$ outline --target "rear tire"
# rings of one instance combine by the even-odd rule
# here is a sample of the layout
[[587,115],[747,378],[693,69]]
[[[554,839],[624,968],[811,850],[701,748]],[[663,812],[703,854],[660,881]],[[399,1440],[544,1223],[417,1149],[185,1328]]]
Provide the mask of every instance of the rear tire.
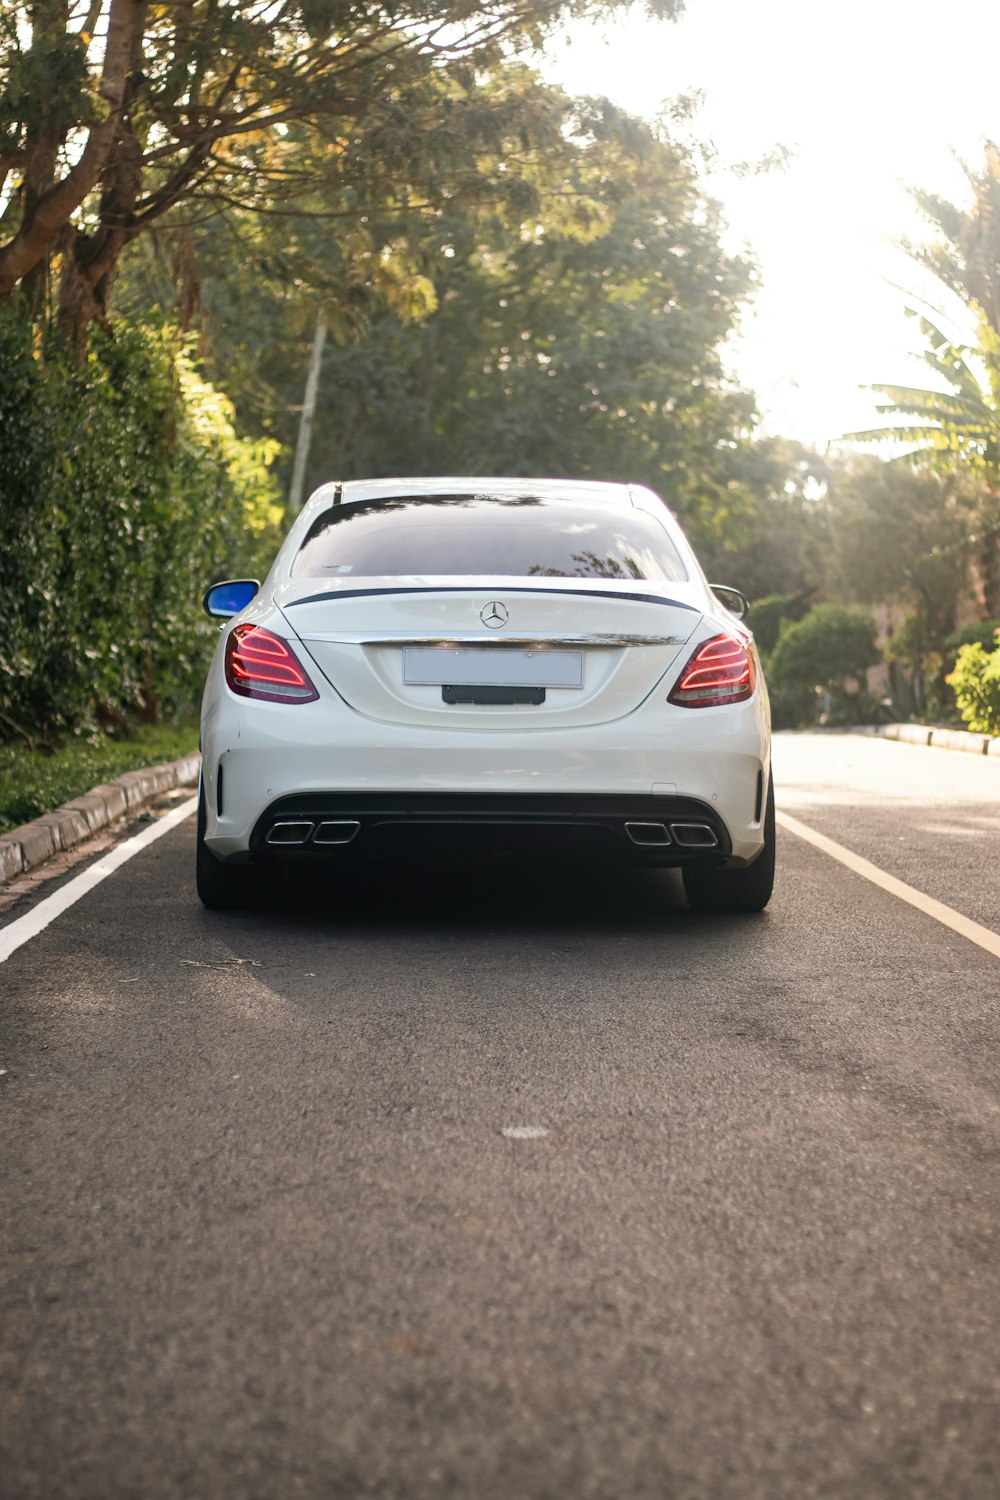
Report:
[[771,896],[774,882],[776,837],[773,783],[770,781],[764,820],[764,847],[754,862],[744,869],[727,869],[694,863],[683,868],[682,877],[688,903],[695,911],[718,912],[754,912],[764,910]]
[[204,786],[200,783],[197,825],[196,865],[196,885],[198,896],[205,907],[211,910],[244,910],[258,908],[261,903],[261,889],[257,872],[246,866],[233,866],[222,863],[209,850],[205,842],[207,815]]

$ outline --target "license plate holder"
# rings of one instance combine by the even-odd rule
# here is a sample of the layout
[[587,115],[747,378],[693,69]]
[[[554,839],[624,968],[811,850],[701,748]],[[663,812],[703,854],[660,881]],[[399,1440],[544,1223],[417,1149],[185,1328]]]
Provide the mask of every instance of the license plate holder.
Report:
[[442,699],[445,704],[538,705],[545,703],[546,691],[545,687],[524,687],[489,684],[475,684],[453,685],[442,685]]
[[521,688],[559,688],[578,689],[583,686],[583,652],[541,649],[458,647],[406,647],[403,651],[403,682],[408,685],[498,687]]

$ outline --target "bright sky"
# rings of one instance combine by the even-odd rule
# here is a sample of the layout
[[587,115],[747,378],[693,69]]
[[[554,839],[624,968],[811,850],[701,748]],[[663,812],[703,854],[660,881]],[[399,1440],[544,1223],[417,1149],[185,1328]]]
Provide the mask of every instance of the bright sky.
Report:
[[[1000,139],[1000,99],[995,86],[995,62],[1000,53],[1000,4],[983,0],[840,0],[836,5],[799,0],[691,0],[680,22],[620,21],[607,30],[576,25],[563,41],[547,50],[546,71],[575,93],[607,94],[634,112],[652,116],[672,97],[700,90],[705,97],[691,134],[715,142],[721,165],[706,178],[706,189],[723,204],[732,248],[750,247],[765,282],[729,359],[734,375],[757,392],[766,430],[821,445],[878,421],[873,394],[858,389],[869,381],[923,385],[919,332],[903,312],[906,288],[918,293],[922,284],[916,269],[893,245],[899,237],[924,238],[925,225],[906,197],[909,183],[965,203],[968,190],[954,154],[979,167],[984,139]],[[760,158],[779,145],[793,153],[785,169],[738,179],[727,164]]]

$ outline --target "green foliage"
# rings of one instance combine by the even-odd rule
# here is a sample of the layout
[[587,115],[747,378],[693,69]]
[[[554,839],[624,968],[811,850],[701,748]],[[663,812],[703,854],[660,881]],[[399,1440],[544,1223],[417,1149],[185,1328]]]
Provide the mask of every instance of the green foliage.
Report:
[[[909,480],[915,525],[901,536],[911,564],[914,559],[913,537],[918,536],[922,577],[911,575],[903,580],[916,614],[896,644],[897,656],[910,652],[915,670],[927,674],[926,656],[941,653],[943,639],[952,629],[957,593],[968,580],[968,563],[974,538],[996,528],[1000,472],[1000,256],[1000,152],[989,143],[982,172],[966,171],[973,198],[970,209],[961,209],[932,194],[914,192],[914,198],[934,227],[937,237],[927,245],[904,246],[916,261],[935,275],[969,332],[954,338],[936,322],[914,310],[927,346],[923,358],[933,380],[929,388],[877,385],[872,387],[887,399],[878,409],[889,421],[876,430],[850,435],[860,439],[910,444],[908,451],[883,470],[886,475],[908,470],[922,478]],[[867,547],[869,571],[884,564],[891,570],[901,554],[898,546],[883,547],[874,535]],[[885,479],[882,494],[899,511],[900,483]],[[937,510],[935,539],[920,522],[930,518],[927,498]],[[934,477],[943,481],[934,497]],[[882,598],[894,592],[883,583]]]
[[977,170],[965,165],[964,169],[970,191],[969,207],[961,208],[933,194],[918,190],[912,193],[915,202],[936,231],[936,238],[928,244],[905,247],[917,262],[932,272],[944,287],[968,305],[982,309],[993,329],[1000,331],[1000,149],[993,143],[986,143],[982,168]]
[[0,735],[51,744],[101,715],[112,722],[131,710],[151,720],[192,709],[213,631],[198,607],[202,590],[214,576],[250,567],[257,544],[270,545],[277,499],[263,453],[237,438],[228,404],[201,381],[167,335],[122,329],[96,337],[84,363],[66,363],[50,350],[44,362],[36,357],[29,328],[8,312],[0,314]]
[[829,461],[794,441],[735,435],[720,445],[716,461],[717,482],[705,490],[705,503],[684,512],[685,523],[711,580],[736,585],[753,601],[777,594],[810,595],[829,573]]
[[198,724],[192,719],[169,726],[138,726],[121,735],[96,734],[72,739],[53,754],[31,749],[23,744],[0,744],[0,835],[127,771],[178,759],[197,748]]
[[[956,309],[962,331],[954,338],[936,321],[916,313],[927,347],[923,358],[933,380],[930,388],[874,386],[886,399],[879,409],[889,421],[873,432],[852,434],[855,438],[907,444],[908,452],[882,468],[881,480],[870,469],[860,483],[849,477],[847,507],[855,560],[850,586],[854,597],[887,599],[910,606],[910,615],[890,642],[890,657],[911,669],[914,707],[930,714],[947,711],[944,674],[958,597],[972,588],[974,559],[982,576],[989,577],[996,540],[1000,468],[1000,151],[989,143],[982,171],[965,170],[971,190],[971,206],[962,209],[930,193],[912,194],[936,231],[930,244],[905,247],[917,263],[937,276],[950,317]],[[986,608],[996,610],[996,599],[986,598]]]
[[[862,611],[833,604],[815,605],[800,621],[785,621],[768,668],[768,681],[776,703],[794,705],[800,722],[807,720],[806,705],[814,706],[818,691],[830,696],[833,718],[856,721],[868,706],[863,687],[866,671],[881,659],[876,645],[874,620]],[[845,679],[854,679],[856,686],[850,687]]]
[[861,678],[880,658],[875,643],[875,624],[871,617],[862,611],[831,604],[815,605],[800,621],[787,622],[782,628],[772,661],[774,670],[789,680],[827,688],[845,677]]
[[960,647],[970,644],[979,644],[986,650],[992,651],[996,647],[1000,630],[1000,619],[987,619],[970,624],[950,633],[944,644],[950,651],[957,652]]
[[[319,305],[331,334],[324,356],[306,489],[334,476],[465,471],[587,474],[649,482],[679,511],[712,578],[741,587],[750,597],[816,587],[826,550],[825,462],[794,443],[749,438],[756,419],[751,395],[727,383],[719,352],[753,286],[753,270],[720,244],[717,208],[703,197],[691,159],[664,132],[601,101],[571,99],[519,62],[508,61],[477,77],[475,98],[441,72],[412,83],[379,127],[375,157],[349,181],[321,164],[309,135],[294,127],[281,140],[281,160],[291,182],[312,182],[305,213],[227,208],[170,240],[165,232],[146,237],[116,283],[117,306],[148,313],[150,298],[168,306],[179,256],[187,311],[195,309],[211,376],[233,395],[241,428],[278,438],[291,454]],[[433,140],[436,183],[424,157]]]
[[791,683],[768,671],[766,680],[769,694],[772,725],[775,730],[804,728],[815,725],[820,712],[821,700],[815,688],[799,683]]
[[841,597],[867,604],[890,602],[897,620],[900,609],[907,611],[886,646],[898,712],[942,717],[953,713],[953,701],[943,677],[953,660],[948,646],[960,598],[970,590],[971,569],[989,526],[994,499],[980,472],[961,467],[947,474],[893,462],[854,457],[831,473],[829,518],[833,566],[831,582]]
[[776,647],[782,626],[786,621],[793,622],[801,620],[810,608],[809,598],[801,595],[773,594],[752,602],[746,622],[753,632],[759,650],[764,657],[769,657]]
[[975,344],[953,341],[930,319],[916,314],[929,347],[923,357],[936,382],[931,389],[877,385],[871,387],[887,399],[876,409],[890,421],[878,428],[848,436],[864,441],[889,441],[916,445],[907,456],[924,468],[949,474],[959,468],[980,470],[993,484],[1000,478],[1000,336],[977,306],[978,337]]
[[975,642],[960,647],[954,670],[947,676],[947,682],[953,689],[961,717],[971,731],[1000,736],[1000,648],[987,652],[980,643]]
[[[750,267],[722,248],[716,207],[702,196],[691,162],[660,130],[598,105],[575,106],[520,66],[496,72],[481,84],[484,98],[498,107],[494,187],[451,198],[434,213],[373,214],[332,238],[312,224],[229,216],[194,232],[211,366],[233,389],[241,424],[293,444],[317,302],[322,301],[334,332],[324,356],[306,489],[332,476],[449,472],[589,475],[649,482],[678,510],[717,578],[762,593],[801,585],[811,568],[819,507],[803,499],[810,465],[792,445],[749,445],[755,415],[751,395],[727,384],[719,352],[753,283]],[[530,129],[519,143],[507,101],[513,90]],[[561,119],[568,133],[553,141],[544,122]],[[479,162],[478,188],[487,184],[485,157]],[[401,295],[419,282],[417,304]]]
[[833,555],[840,589],[849,597],[868,604],[890,598],[912,609],[919,619],[919,628],[929,650],[940,650],[952,629],[957,601],[967,582],[975,535],[990,499],[980,483],[969,473],[936,474],[870,459],[854,459],[832,476],[830,522]]
[[[219,4],[97,6],[86,23],[96,34],[83,38],[79,7],[13,0],[0,20],[0,176],[12,184],[0,223],[0,297],[25,284],[34,314],[39,311],[37,274],[51,272],[58,284],[62,326],[77,335],[105,315],[118,261],[126,247],[183,204],[187,223],[230,206],[260,214],[321,213],[364,227],[366,214],[384,208],[399,214],[419,204],[433,211],[473,187],[480,198],[498,187],[495,170],[482,171],[482,159],[495,163],[497,140],[522,135],[525,153],[541,134],[554,146],[569,130],[558,110],[546,120],[522,107],[514,87],[502,98],[484,98],[483,81],[572,15],[611,15],[624,0],[495,0],[485,8],[454,0],[360,6],[328,0],[290,0],[276,7],[240,0]],[[512,193],[529,215],[537,201],[530,177],[514,170]],[[678,13],[681,0],[651,0],[646,9],[664,18]],[[318,187],[341,199],[336,206],[314,202]]]

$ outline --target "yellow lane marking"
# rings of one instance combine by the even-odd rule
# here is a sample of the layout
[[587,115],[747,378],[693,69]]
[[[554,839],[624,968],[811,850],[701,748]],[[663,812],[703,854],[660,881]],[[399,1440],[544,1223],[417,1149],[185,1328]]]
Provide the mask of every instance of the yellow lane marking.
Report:
[[1000,957],[1000,935],[882,870],[877,866],[786,813],[780,812],[775,816],[779,825],[882,889],[919,910],[996,957]]

